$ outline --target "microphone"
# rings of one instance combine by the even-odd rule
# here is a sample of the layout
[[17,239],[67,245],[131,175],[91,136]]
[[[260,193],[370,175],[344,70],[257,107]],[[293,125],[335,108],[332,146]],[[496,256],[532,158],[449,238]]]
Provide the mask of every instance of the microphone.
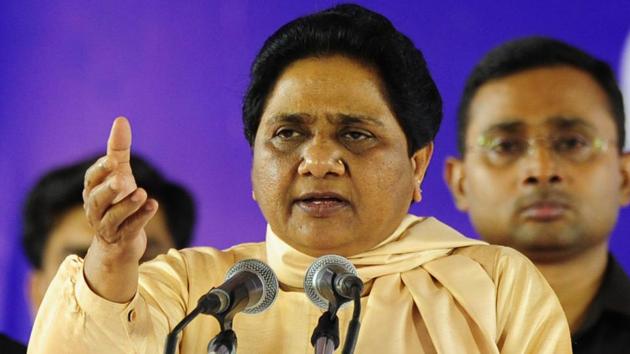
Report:
[[323,309],[328,309],[330,305],[337,306],[347,302],[353,300],[353,288],[357,287],[360,293],[363,288],[363,282],[358,278],[356,269],[352,263],[345,258],[337,255],[326,255],[317,259],[307,270],[304,282],[305,293],[314,304]]
[[226,277],[226,281],[218,287],[212,289],[200,298],[198,304],[203,314],[218,315],[233,312],[233,313],[242,312],[250,314],[254,314],[262,312],[272,305],[277,295],[278,289],[278,281],[272,269],[264,263],[255,259],[246,259],[238,262],[228,270]]
[[231,327],[234,316],[240,312],[251,314],[262,312],[272,305],[278,293],[278,281],[272,269],[261,261],[254,259],[246,259],[238,262],[229,269],[226,275],[226,280],[218,287],[213,288],[199,299],[196,308],[181,320],[167,336],[164,354],[170,354],[175,353],[179,333],[200,313],[212,315],[220,322],[221,332],[209,343],[208,352],[221,352],[227,349],[229,353],[236,349],[236,337]]
[[348,325],[347,335],[342,354],[353,354],[356,343],[360,326],[361,300],[360,296],[363,289],[363,283],[357,275],[357,271],[350,261],[338,255],[327,255],[319,258],[308,268],[304,282],[304,287],[306,295],[315,305],[326,310],[320,318],[311,338],[311,343],[315,348],[315,353],[333,353],[339,344],[339,336],[337,312],[340,307],[350,301],[354,300],[354,307],[352,317]]

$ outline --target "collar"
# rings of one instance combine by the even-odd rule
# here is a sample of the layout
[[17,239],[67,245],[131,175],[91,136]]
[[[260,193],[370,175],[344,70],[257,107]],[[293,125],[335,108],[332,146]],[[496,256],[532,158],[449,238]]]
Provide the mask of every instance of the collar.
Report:
[[578,338],[597,325],[604,313],[612,313],[619,314],[625,317],[630,321],[630,279],[612,255],[609,252],[607,265],[599,291],[587,311],[585,319],[582,325],[574,337]]

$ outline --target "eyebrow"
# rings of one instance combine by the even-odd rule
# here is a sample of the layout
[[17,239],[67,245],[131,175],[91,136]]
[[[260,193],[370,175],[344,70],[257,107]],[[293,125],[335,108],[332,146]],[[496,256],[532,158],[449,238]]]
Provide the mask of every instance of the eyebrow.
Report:
[[[560,116],[554,116],[547,119],[543,124],[551,127],[562,129],[585,128],[591,130],[596,129],[593,125],[583,119],[578,117]],[[513,119],[506,122],[502,122],[491,126],[483,132],[485,134],[495,132],[499,132],[514,133],[519,132],[526,128],[526,124],[520,119]]]
[[525,125],[522,121],[518,120],[509,120],[511,121],[503,122],[492,125],[483,132],[483,134],[491,133],[496,132],[503,132],[514,133],[519,131],[523,129]]
[[336,114],[328,118],[332,123],[339,123],[343,125],[363,124],[372,125],[383,127],[384,126],[382,121],[370,116],[360,115],[340,114]]
[[[326,119],[333,124],[350,125],[362,124],[373,125],[383,127],[384,125],[382,121],[373,117],[364,115],[337,113],[339,114],[328,114]],[[273,116],[269,119],[269,123],[274,124],[282,123],[305,124],[311,123],[317,118],[307,113],[288,113],[286,114],[278,114]]]
[[274,115],[269,119],[269,123],[273,124],[284,123],[289,123],[300,124],[312,122],[315,118],[310,115],[306,113],[286,113]]
[[596,128],[591,124],[583,119],[578,117],[557,116],[549,118],[546,122],[546,124],[559,128],[567,129],[574,128],[586,128],[592,130]]

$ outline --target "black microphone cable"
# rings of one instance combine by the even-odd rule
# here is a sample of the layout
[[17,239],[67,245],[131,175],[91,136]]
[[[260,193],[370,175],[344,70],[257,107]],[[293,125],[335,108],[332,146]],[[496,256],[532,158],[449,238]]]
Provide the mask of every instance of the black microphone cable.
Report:
[[352,286],[351,289],[354,304],[352,317],[348,325],[347,333],[342,352],[342,354],[350,354],[354,353],[354,351],[358,337],[358,335],[360,328],[361,298],[361,293],[362,289],[358,286]]

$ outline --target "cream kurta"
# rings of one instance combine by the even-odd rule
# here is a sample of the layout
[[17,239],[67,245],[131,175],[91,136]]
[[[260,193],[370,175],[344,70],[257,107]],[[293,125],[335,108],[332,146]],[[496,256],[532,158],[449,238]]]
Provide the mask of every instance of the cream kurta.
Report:
[[[407,216],[393,235],[374,249],[350,258],[369,290],[362,298],[362,324],[355,353],[571,353],[569,330],[558,300],[542,277],[529,261],[513,250],[468,239],[436,220]],[[82,274],[83,262],[78,256],[71,256],[64,262],[48,290],[37,316],[29,344],[28,353],[162,353],[167,332],[196,306],[197,300],[213,286],[221,284],[227,270],[240,259],[255,258],[269,263],[286,289],[301,285],[306,268],[314,259],[289,247],[268,229],[266,243],[241,244],[225,251],[208,248],[195,248],[171,252],[141,266],[138,292],[129,304],[112,303],[94,294],[87,285]],[[280,290],[275,303],[266,311],[257,315],[238,314],[234,321],[239,353],[313,353],[310,338],[321,312],[299,291]],[[197,317],[184,331],[180,343],[180,353],[206,353],[207,343],[220,329],[212,316]],[[352,313],[352,305],[339,312],[341,342],[345,341],[345,332]]]

